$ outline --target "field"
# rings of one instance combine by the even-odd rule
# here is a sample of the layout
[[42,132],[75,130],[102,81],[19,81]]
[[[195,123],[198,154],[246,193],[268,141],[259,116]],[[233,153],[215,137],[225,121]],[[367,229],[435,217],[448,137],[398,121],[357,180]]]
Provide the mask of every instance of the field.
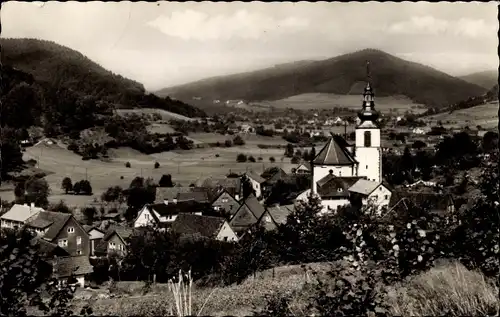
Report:
[[498,124],[498,117],[499,105],[497,100],[489,103],[466,109],[457,110],[452,113],[447,112],[425,117],[424,120],[434,125],[436,125],[438,121],[441,121],[445,127],[463,127],[468,126],[475,129],[476,125],[481,125],[484,129],[495,128]]
[[[326,109],[336,107],[345,107],[353,109],[360,109],[362,104],[362,96],[358,95],[340,95],[324,93],[306,93],[275,101],[271,101],[259,102],[261,104],[278,108],[290,108],[306,110],[311,109]],[[411,110],[415,113],[425,112],[425,108],[421,105],[416,104],[405,96],[397,96],[395,97],[375,97],[375,101],[376,109],[384,113],[388,113],[392,110],[398,113],[403,113],[406,111]]]
[[194,120],[194,119],[175,113],[164,110],[159,109],[147,108],[144,108],[140,109],[117,109],[117,113],[122,115],[123,114],[131,113],[152,114],[156,113],[161,115],[163,121],[164,120],[169,120],[173,119],[178,120],[184,120],[189,121]]
[[[98,160],[91,160],[85,161],[79,156],[68,150],[62,144],[54,144],[50,145],[42,142],[35,146],[27,148],[23,155],[24,160],[34,159],[38,161],[38,167],[51,173],[46,177],[51,189],[50,202],[57,202],[63,199],[69,206],[81,206],[90,203],[109,187],[115,185],[127,187],[136,176],[151,177],[158,182],[162,174],[171,174],[174,181],[186,186],[200,178],[215,177],[223,177],[230,172],[243,172],[247,170],[253,170],[258,173],[271,166],[280,166],[285,169],[291,169],[294,165],[290,164],[290,159],[286,158],[281,162],[284,153],[284,149],[259,149],[256,144],[263,143],[261,137],[253,136],[245,146],[226,148],[202,148],[185,151],[180,150],[149,155],[144,154],[129,148],[110,149],[108,161]],[[61,183],[64,177],[70,177],[75,182],[87,178],[90,182],[94,191],[94,196],[77,196],[64,194],[61,188]],[[261,162],[251,163],[236,163],[236,156],[240,153],[264,158]],[[3,184],[0,193],[0,197],[5,200],[13,200],[13,185]],[[190,136],[204,142],[219,141],[223,142],[227,137],[207,134],[204,139],[202,134]],[[154,162],[160,163],[159,169],[154,169]],[[277,160],[274,164],[269,161],[270,156]],[[125,162],[130,162],[131,168],[125,168]],[[282,142],[278,138],[274,138],[277,143]]]

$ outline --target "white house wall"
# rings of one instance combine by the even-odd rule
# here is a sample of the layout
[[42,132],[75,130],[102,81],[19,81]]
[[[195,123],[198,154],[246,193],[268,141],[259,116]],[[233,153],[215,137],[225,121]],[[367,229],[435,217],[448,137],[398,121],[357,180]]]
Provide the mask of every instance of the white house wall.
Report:
[[142,227],[152,225],[156,224],[155,223],[151,214],[151,212],[148,207],[144,207],[139,213],[138,217],[137,218],[134,223],[134,227]]
[[383,185],[381,184],[368,197],[369,200],[376,206],[377,206],[377,210],[379,214],[380,215],[383,208],[388,206],[392,195],[391,191]]
[[260,184],[256,181],[253,179],[249,177],[248,179],[249,179],[252,185],[252,187],[255,191],[255,196],[257,197],[261,197],[262,193]]
[[225,222],[218,234],[216,238],[218,240],[222,241],[226,240],[223,238],[227,237],[227,241],[238,241],[238,238],[234,231],[232,229],[227,222]]

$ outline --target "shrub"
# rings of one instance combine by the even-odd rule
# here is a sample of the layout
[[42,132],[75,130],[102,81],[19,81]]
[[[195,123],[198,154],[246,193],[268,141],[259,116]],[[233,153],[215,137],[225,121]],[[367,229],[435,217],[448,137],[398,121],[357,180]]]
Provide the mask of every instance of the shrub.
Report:
[[291,162],[292,164],[296,164],[300,163],[300,157],[294,156],[293,158],[292,156]]
[[156,169],[160,167],[160,164],[157,162],[154,163],[154,168]]
[[247,156],[245,154],[239,153],[241,154],[238,154],[237,158],[237,162],[238,162],[242,163],[247,161]]
[[226,140],[224,143],[225,147],[231,147],[232,145],[232,141],[230,140]]
[[236,136],[233,140],[233,144],[239,146],[241,146],[245,144],[245,141],[240,137],[242,136],[237,135],[239,136]]
[[249,156],[248,159],[248,161],[252,162],[256,162],[256,160],[253,156]]
[[125,165],[126,168],[130,168],[131,166],[130,162],[126,162]]
[[270,157],[269,160],[272,164],[273,163],[276,161],[274,157]]

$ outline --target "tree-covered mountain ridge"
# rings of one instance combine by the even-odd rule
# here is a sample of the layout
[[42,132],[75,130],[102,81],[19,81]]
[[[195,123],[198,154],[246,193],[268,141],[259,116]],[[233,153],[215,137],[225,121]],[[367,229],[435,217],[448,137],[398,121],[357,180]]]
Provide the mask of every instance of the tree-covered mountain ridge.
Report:
[[114,108],[136,108],[145,107],[162,109],[189,117],[204,116],[204,112],[193,106],[166,96],[160,98],[152,94],[147,94],[142,84],[114,73],[104,68],[81,53],[65,46],[50,41],[25,38],[20,39],[0,39],[2,50],[2,64],[32,75],[33,79],[46,87],[69,89],[79,94],[91,96],[96,99],[107,103]]

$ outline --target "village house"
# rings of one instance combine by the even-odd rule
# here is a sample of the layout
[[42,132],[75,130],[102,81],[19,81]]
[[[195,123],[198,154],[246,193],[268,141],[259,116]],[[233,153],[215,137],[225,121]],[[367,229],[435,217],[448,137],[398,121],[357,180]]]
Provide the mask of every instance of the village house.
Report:
[[266,170],[263,174],[263,178],[264,176],[265,180],[261,185],[262,195],[266,196],[269,195],[274,185],[275,185],[280,181],[288,182],[291,181],[291,177],[281,168],[271,168],[266,173]]
[[229,224],[235,232],[239,234],[243,232],[253,225],[256,224],[265,212],[264,206],[260,204],[256,197],[252,193],[243,201],[241,205],[236,212],[231,218]]
[[226,213],[231,216],[234,215],[240,206],[240,203],[232,196],[231,196],[229,192],[224,189],[220,191],[219,196],[215,198],[211,205],[214,210],[220,213]]
[[94,256],[95,255],[95,251],[97,247],[101,242],[105,234],[105,232],[104,232],[98,228],[92,226],[84,225],[83,226],[85,230],[86,230],[89,235],[90,247],[89,256]]
[[389,205],[392,193],[389,185],[384,182],[380,183],[371,182],[364,179],[360,179],[355,183],[348,189],[351,194],[360,197],[363,205],[371,204],[376,207],[377,212],[380,216],[383,209],[384,211]]
[[311,173],[312,167],[311,169],[311,164],[307,162],[302,162],[304,163],[300,163],[295,169],[294,173],[298,175],[310,175]]
[[173,200],[177,198],[180,193],[187,193],[191,192],[196,189],[193,187],[184,187],[176,186],[174,187],[158,187],[156,188],[155,199],[155,203],[163,203],[164,201],[168,201],[172,202]]
[[287,205],[289,206],[283,205],[285,206],[278,206],[266,207],[265,211],[261,217],[258,221],[258,224],[262,225],[266,230],[270,231],[275,230],[278,226],[286,223],[288,215],[293,211],[294,207],[293,205]]
[[54,276],[58,279],[61,284],[76,284],[83,288],[85,284],[85,277],[93,272],[93,266],[90,264],[88,255],[82,255],[78,256],[57,257],[51,261],[53,266],[53,272]]
[[211,176],[205,179],[199,179],[194,183],[194,187],[203,188],[212,192],[218,192],[223,189],[227,190],[236,200],[240,200],[242,192],[242,184],[240,178],[217,178]]
[[252,185],[253,190],[254,189],[256,198],[260,198],[262,195],[262,185],[267,181],[259,175],[252,171],[251,171],[244,173],[244,177],[245,177],[249,180]]
[[23,205],[19,204],[14,204],[9,211],[8,211],[0,217],[1,223],[1,228],[8,228],[13,229],[20,228],[25,225],[26,221],[31,217],[44,210],[43,208],[37,207],[32,203],[30,205],[26,204]]
[[133,228],[118,226],[111,226],[106,233],[97,247],[95,251],[96,255],[102,256],[103,255],[110,256],[108,255],[116,254],[122,256],[126,255],[128,243],[127,240],[134,232]]
[[70,256],[84,255],[89,256],[90,250],[89,235],[83,227],[75,218],[72,214],[47,211],[42,211],[29,218],[26,222],[26,227],[36,232],[38,236],[47,241],[56,244],[67,251]]
[[180,214],[172,224],[171,229],[172,232],[182,235],[195,235],[197,234],[207,238],[214,239],[227,242],[234,241],[234,242],[238,241],[238,237],[225,218],[221,217],[208,216],[189,214]]
[[163,203],[145,205],[139,212],[137,217],[133,222],[133,227],[137,228],[140,227],[149,226],[164,227],[169,225],[176,219],[179,214],[186,213],[190,213],[200,215],[209,207],[209,204],[202,204],[192,200],[179,202],[175,200],[171,202],[166,201]]

